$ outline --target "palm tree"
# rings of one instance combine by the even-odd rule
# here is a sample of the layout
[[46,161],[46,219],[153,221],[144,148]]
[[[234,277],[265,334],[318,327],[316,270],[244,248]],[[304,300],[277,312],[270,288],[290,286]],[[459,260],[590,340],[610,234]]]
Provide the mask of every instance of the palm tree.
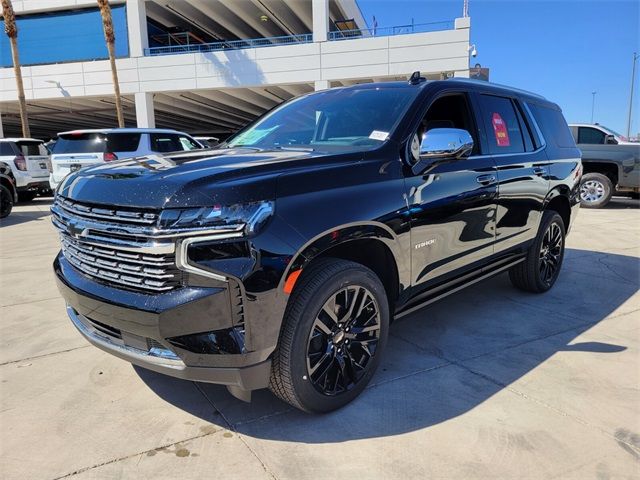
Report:
[[11,0],[1,0],[2,8],[2,12],[5,24],[5,31],[10,40],[13,64],[15,73],[17,90],[23,137],[30,138],[30,131],[28,121],[25,95],[21,72],[17,42],[18,31],[15,19],[15,14],[12,5]]
[[115,36],[110,6],[108,0],[97,0],[101,15],[105,39],[107,47],[112,74],[112,79],[114,87],[115,98],[118,126],[121,128],[125,127],[120,92],[118,77],[115,59]]

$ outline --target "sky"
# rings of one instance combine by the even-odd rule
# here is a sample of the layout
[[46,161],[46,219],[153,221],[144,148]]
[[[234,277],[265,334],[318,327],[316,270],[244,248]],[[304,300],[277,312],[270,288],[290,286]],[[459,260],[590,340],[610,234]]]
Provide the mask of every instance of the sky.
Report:
[[[595,90],[594,121],[626,135],[633,52],[640,52],[640,0],[469,0],[469,12],[471,19],[471,43],[476,45],[478,56],[470,61],[490,68],[490,81],[529,90],[542,95],[560,105],[568,122],[591,122],[592,95]],[[416,24],[454,19],[462,16],[463,0],[357,0],[366,20],[372,25],[372,15],[376,16],[378,27],[410,24],[413,20]],[[640,57],[636,63],[636,75],[631,134],[640,132]]]

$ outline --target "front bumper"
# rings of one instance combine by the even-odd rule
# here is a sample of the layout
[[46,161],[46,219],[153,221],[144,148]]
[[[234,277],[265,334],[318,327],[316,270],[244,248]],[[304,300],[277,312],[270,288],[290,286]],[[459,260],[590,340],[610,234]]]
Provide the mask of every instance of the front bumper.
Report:
[[101,349],[141,367],[182,379],[227,385],[234,395],[244,400],[248,398],[249,391],[268,387],[271,363],[269,356],[273,349],[231,354],[212,354],[185,350],[170,342],[171,338],[211,331],[222,331],[234,325],[228,309],[230,304],[228,293],[224,288],[184,288],[157,295],[151,295],[118,289],[91,280],[74,269],[63,256],[59,255],[54,262],[54,269],[59,290],[67,303],[67,312],[73,324],[89,342]]

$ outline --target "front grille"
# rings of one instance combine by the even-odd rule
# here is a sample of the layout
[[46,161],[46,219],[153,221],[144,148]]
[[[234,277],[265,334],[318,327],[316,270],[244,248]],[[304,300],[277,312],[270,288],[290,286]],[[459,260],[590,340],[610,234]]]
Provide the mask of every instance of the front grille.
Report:
[[150,292],[164,292],[178,287],[182,280],[182,272],[177,268],[175,258],[175,244],[173,239],[156,239],[149,236],[155,229],[159,215],[157,211],[95,205],[69,200],[58,195],[52,207],[53,223],[60,232],[63,254],[70,264],[84,275],[115,287]]
[[173,255],[164,255],[137,253],[129,250],[125,250],[85,242],[80,239],[74,239],[65,234],[61,234],[62,250],[65,258],[76,268],[86,275],[108,283],[112,283],[131,288],[155,291],[168,291],[180,285],[181,273],[175,266],[175,261]]

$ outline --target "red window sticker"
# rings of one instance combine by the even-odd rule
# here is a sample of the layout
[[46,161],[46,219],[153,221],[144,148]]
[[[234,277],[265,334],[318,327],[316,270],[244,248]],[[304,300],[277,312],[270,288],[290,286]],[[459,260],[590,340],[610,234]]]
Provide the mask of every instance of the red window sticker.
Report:
[[497,146],[502,147],[510,147],[510,142],[508,132],[506,125],[499,113],[496,112],[492,114],[492,123]]

